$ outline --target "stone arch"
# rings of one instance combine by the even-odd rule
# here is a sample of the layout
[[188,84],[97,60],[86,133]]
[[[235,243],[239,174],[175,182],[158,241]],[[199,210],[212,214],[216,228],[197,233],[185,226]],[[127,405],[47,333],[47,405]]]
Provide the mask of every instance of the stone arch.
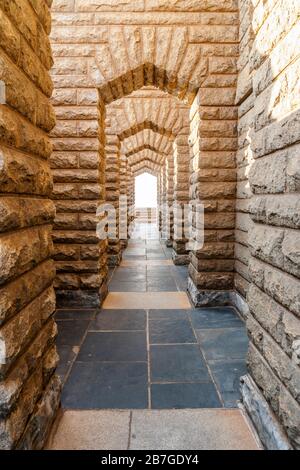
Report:
[[175,137],[173,133],[169,130],[161,127],[152,121],[144,120],[146,121],[144,121],[133,126],[123,131],[119,134],[118,135],[119,140],[122,141],[131,136],[144,130],[149,129],[159,134],[167,136],[171,138]]
[[135,148],[125,154],[126,157],[128,157],[143,150],[149,150],[165,156],[168,155],[168,154],[162,151],[158,148],[156,146],[152,146],[148,144],[143,144],[142,146],[138,147]]

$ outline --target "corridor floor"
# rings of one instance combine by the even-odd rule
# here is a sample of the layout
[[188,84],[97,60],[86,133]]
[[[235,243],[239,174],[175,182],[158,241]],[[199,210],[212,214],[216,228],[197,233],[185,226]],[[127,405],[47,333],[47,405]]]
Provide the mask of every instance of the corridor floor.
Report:
[[[110,270],[109,294],[101,310],[58,310],[56,316],[58,327],[58,350],[61,358],[58,371],[64,383],[62,398],[62,408],[68,412],[63,419],[73,420],[77,410],[84,410],[85,419],[89,419],[88,410],[107,410],[132,410],[137,420],[143,418],[133,410],[165,410],[215,409],[216,417],[219,412],[236,413],[239,420],[241,411],[236,407],[239,396],[239,378],[246,372],[245,359],[248,342],[244,324],[233,308],[192,309],[186,293],[187,277],[187,266],[174,266],[171,260],[171,250],[158,240],[151,239],[148,232],[148,239],[130,239],[120,267]],[[126,420],[126,413],[118,416]]]

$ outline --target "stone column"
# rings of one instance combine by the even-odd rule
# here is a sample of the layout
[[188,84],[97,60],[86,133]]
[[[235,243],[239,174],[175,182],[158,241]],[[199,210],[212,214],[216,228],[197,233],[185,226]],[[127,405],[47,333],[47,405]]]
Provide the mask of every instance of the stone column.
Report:
[[52,93],[52,85],[49,73],[52,61],[48,36],[52,24],[48,3],[42,0],[38,3],[25,0],[21,3],[22,12],[11,4],[1,2],[0,15],[0,85],[1,89],[0,116],[0,303],[0,450],[23,449],[42,449],[60,402],[60,381],[54,373],[58,360],[55,344],[57,329],[54,321],[55,299],[53,284],[55,269],[53,259],[52,226],[56,208],[51,200],[52,178],[49,163],[52,148],[48,134],[55,124],[55,116],[49,100]]
[[173,252],[172,254],[174,265],[185,265],[189,264],[189,252],[186,247],[188,240],[184,231],[184,226],[185,208],[189,201],[189,181],[190,159],[190,152],[188,140],[189,128],[183,128],[174,141],[173,147],[174,155],[174,227]]
[[[122,234],[127,233],[128,229],[128,208],[127,185],[127,159],[126,155],[121,154],[120,159],[120,194],[121,198],[120,203],[120,233]],[[121,238],[120,243],[123,251],[127,246],[128,241],[127,238]]]
[[117,266],[120,264],[122,257],[122,250],[119,235],[119,209],[120,187],[120,167],[121,163],[120,158],[120,139],[115,135],[106,133],[106,169],[105,174],[106,180],[105,184],[106,192],[106,202],[112,205],[115,210],[115,215],[110,214],[108,218],[115,217],[116,225],[116,232],[115,236],[108,239],[108,265],[112,267]]
[[[105,159],[104,150],[105,139],[104,130],[105,107],[99,100],[97,90],[88,88],[75,89],[56,89],[53,100],[58,118],[58,122],[52,134],[54,151],[51,158],[51,166],[53,170],[54,186],[53,196],[57,210],[54,229],[55,255],[57,274],[55,283],[58,306],[63,307],[94,307],[100,305],[107,292],[107,268],[106,251],[107,243],[105,239],[99,240],[96,230],[100,218],[96,215],[98,207],[104,202],[104,163]],[[70,103],[75,107],[70,109]]]
[[166,218],[166,167],[165,165],[161,167],[158,180],[159,190],[159,200],[158,198],[159,206],[159,228],[160,236],[162,240],[165,240],[167,235]]
[[[234,243],[236,182],[235,155],[237,145],[236,128],[237,109],[234,105],[236,92],[235,88],[211,88],[200,89],[191,108],[190,116],[191,124],[190,144],[192,148],[192,158],[191,165],[192,173],[190,181],[190,201],[194,203],[202,203],[204,211],[204,242],[203,247],[192,251],[189,269],[189,276],[188,289],[195,305],[200,306],[226,305],[231,302],[231,295],[233,287],[234,269]],[[234,70],[235,64],[230,62],[230,67]],[[195,228],[195,215],[192,221]]]

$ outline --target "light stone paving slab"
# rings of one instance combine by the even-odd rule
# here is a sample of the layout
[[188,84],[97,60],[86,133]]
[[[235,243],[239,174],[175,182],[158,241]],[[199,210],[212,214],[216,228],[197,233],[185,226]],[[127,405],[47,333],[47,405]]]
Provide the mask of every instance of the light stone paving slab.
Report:
[[188,297],[185,292],[110,292],[104,302],[102,308],[105,309],[190,309],[191,305]]
[[[127,450],[185,450],[257,450],[261,448],[240,410],[204,409],[200,410],[166,410],[116,411],[104,410],[76,411],[70,410],[65,412],[62,417],[52,441],[48,446],[47,450]],[[130,416],[132,412],[132,419],[130,428]]]
[[128,446],[130,415],[130,411],[91,410],[87,411],[76,411],[70,410],[64,412],[52,441],[47,448],[50,450],[126,450]]
[[241,411],[240,410],[208,409],[202,409],[200,410],[152,410],[134,411],[132,418],[130,442],[130,450],[257,450],[260,448],[254,437],[252,432]]

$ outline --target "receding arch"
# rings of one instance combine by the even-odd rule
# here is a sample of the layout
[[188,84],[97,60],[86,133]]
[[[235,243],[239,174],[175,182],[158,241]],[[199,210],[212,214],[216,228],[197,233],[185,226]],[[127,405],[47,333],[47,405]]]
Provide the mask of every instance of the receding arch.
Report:
[[141,151],[145,150],[149,150],[164,156],[166,156],[169,154],[167,153],[162,151],[156,147],[152,146],[148,144],[143,144],[142,146],[138,147],[137,147],[126,153],[125,154],[126,157],[130,157],[130,156],[140,152]]
[[[198,90],[208,73],[208,63],[206,59],[202,60],[199,56],[194,68],[188,74],[186,69],[176,70],[169,70],[158,66],[151,62],[146,62],[134,68],[129,68],[126,72],[121,74],[114,78],[109,79],[104,83],[100,85],[98,89],[101,98],[105,104],[109,104],[114,101],[120,99],[145,86],[154,86],[188,104],[192,103]],[[95,60],[101,70],[101,62],[99,56]],[[193,75],[196,78],[192,79]]]
[[154,122],[149,120],[146,120],[133,126],[127,129],[122,131],[118,136],[119,140],[122,141],[131,136],[144,130],[149,129],[156,133],[166,136],[167,136],[173,139],[175,138],[175,136],[171,131],[171,130],[161,127]]

